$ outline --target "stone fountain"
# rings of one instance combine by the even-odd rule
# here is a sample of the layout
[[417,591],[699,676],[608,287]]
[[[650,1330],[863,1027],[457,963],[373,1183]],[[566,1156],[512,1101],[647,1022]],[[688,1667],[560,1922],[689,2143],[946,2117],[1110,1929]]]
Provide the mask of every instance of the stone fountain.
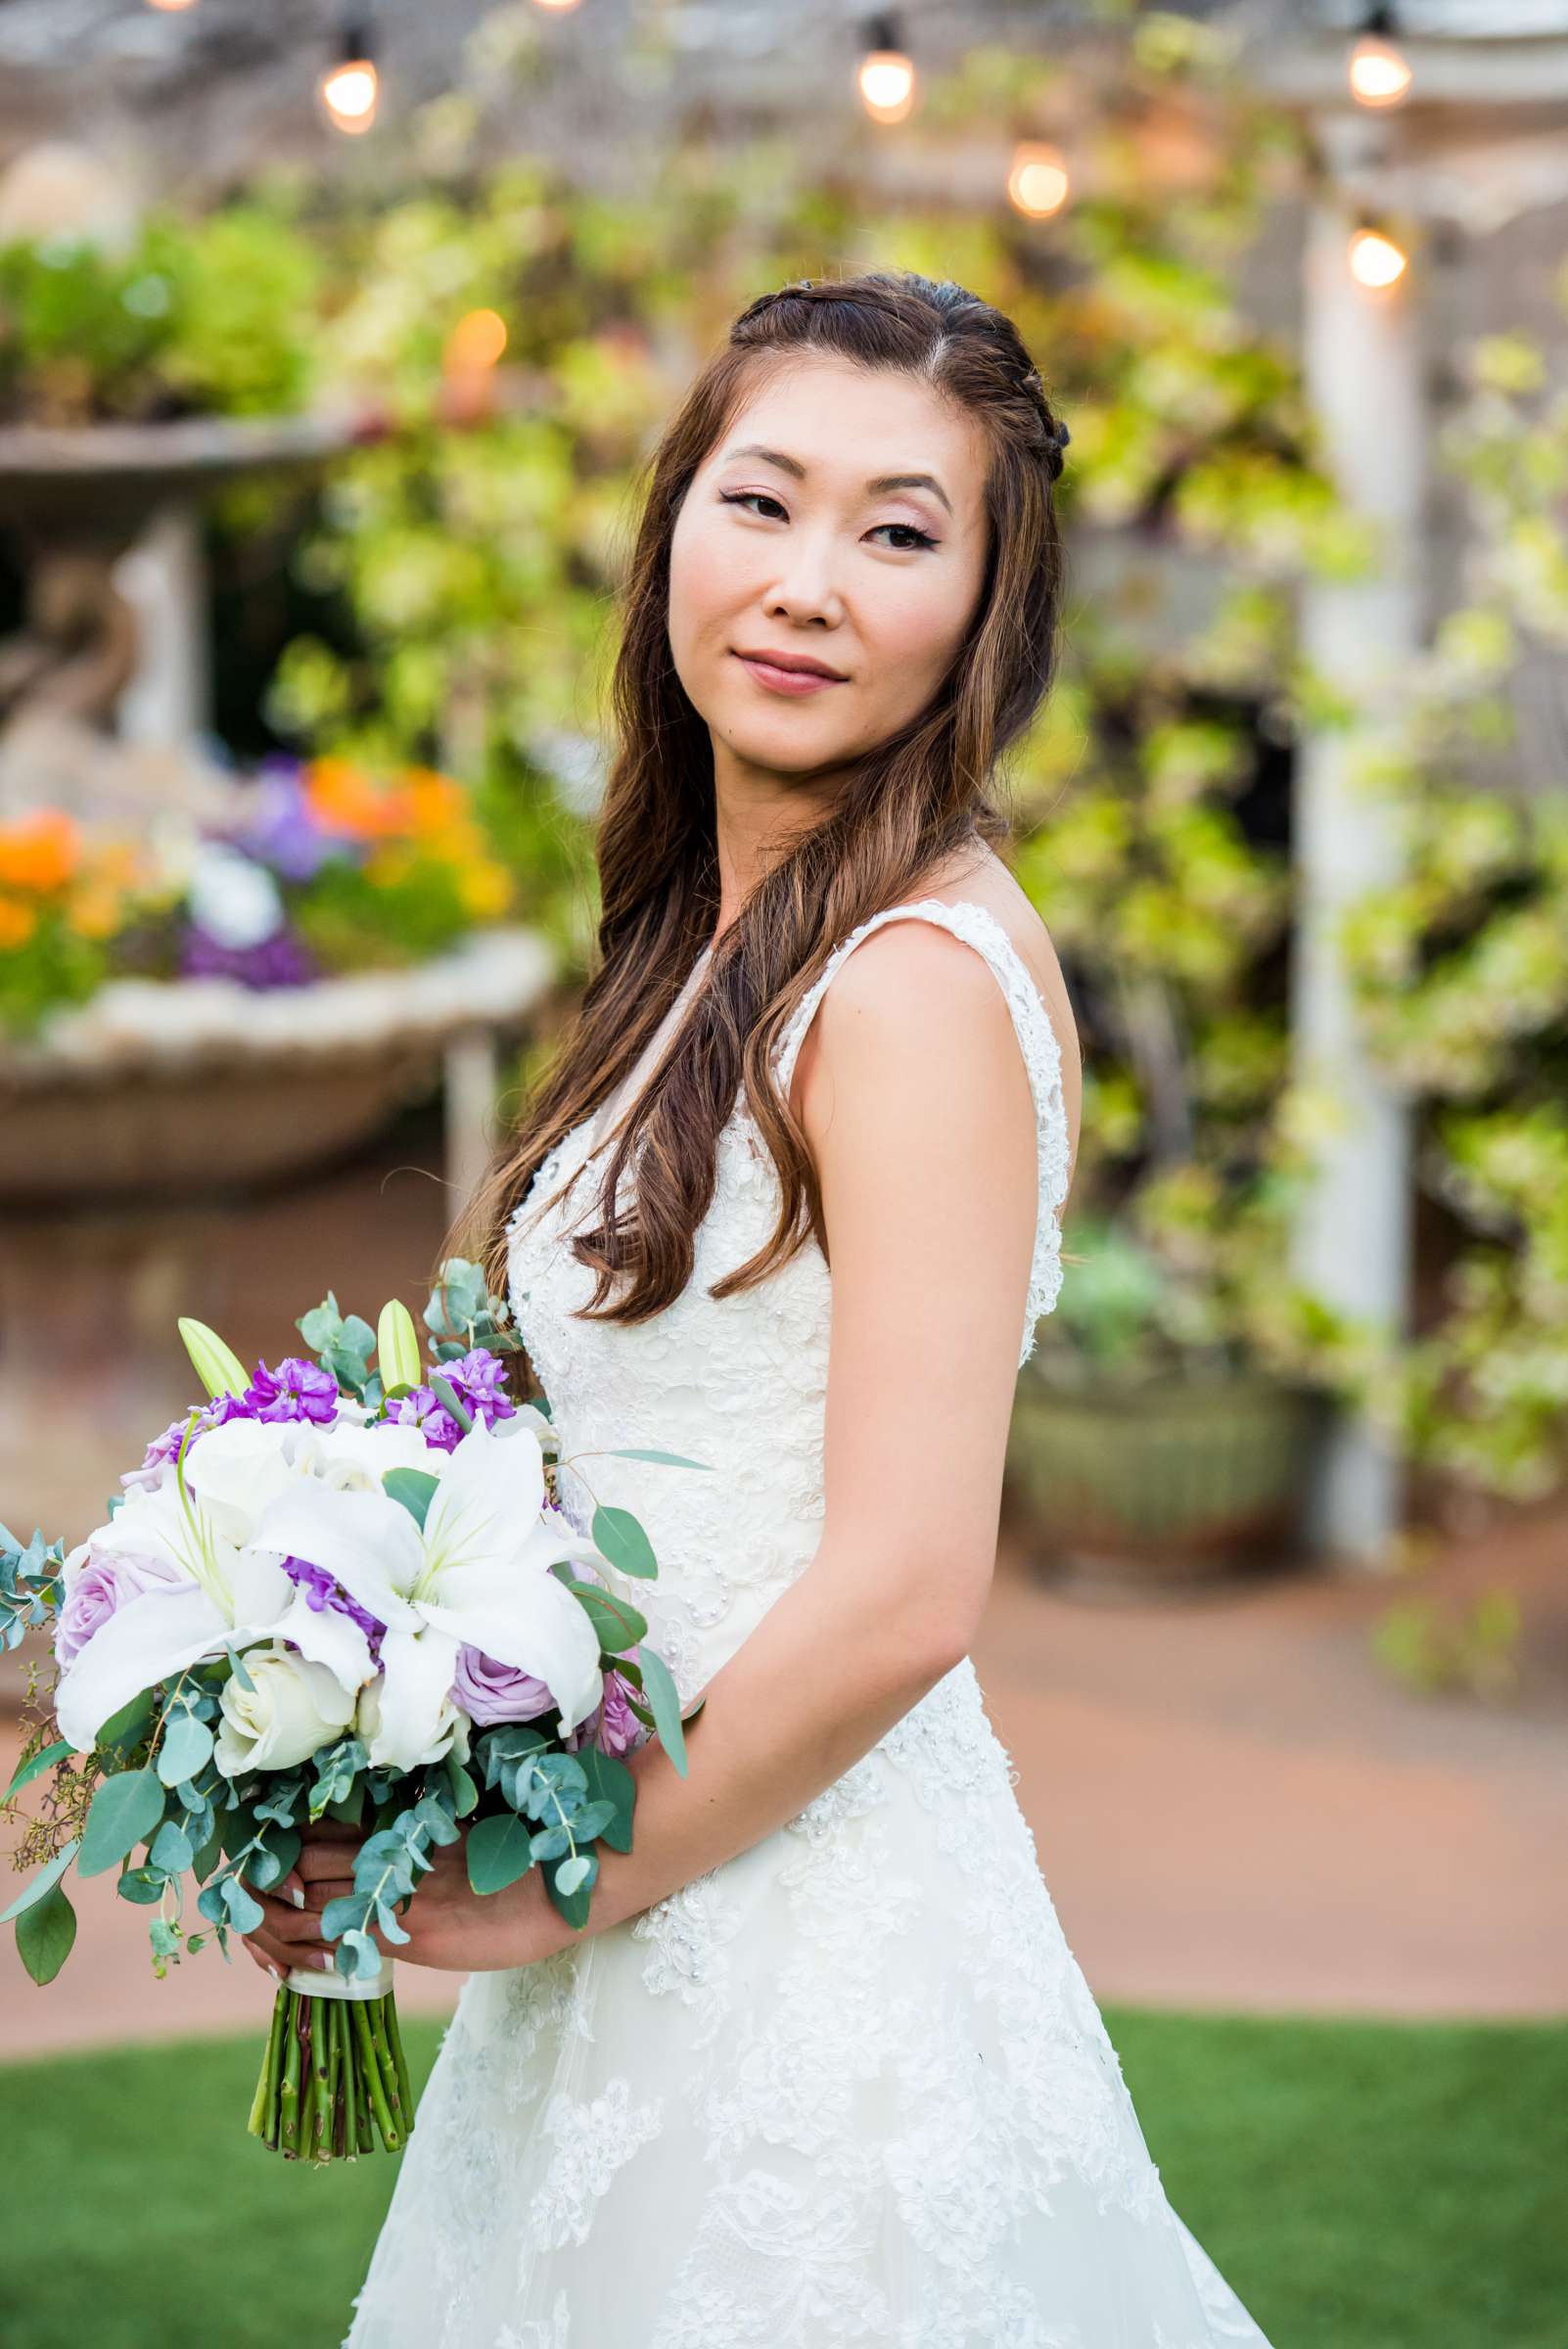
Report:
[[[227,979],[112,979],[86,1004],[54,1012],[35,1038],[0,1043],[0,1518],[16,1531],[83,1532],[146,1439],[188,1400],[192,1381],[173,1327],[177,1312],[203,1316],[235,1237],[234,1211],[260,1190],[341,1158],[376,1132],[399,1104],[445,1078],[447,1180],[454,1202],[466,1194],[487,1156],[497,1039],[521,1030],[552,980],[554,954],[534,931],[495,927],[430,961],[258,993]],[[0,428],[0,522],[26,581],[24,625],[0,648],[0,817],[48,806],[136,837],[175,814],[201,824],[235,815],[248,786],[206,754],[205,602],[198,525],[202,498],[225,482],[322,465],[376,428],[343,412],[269,419],[204,417],[52,429],[24,423]],[[52,149],[0,179],[0,242],[43,226],[116,235],[124,221],[99,164]],[[302,1307],[280,1276],[280,1344]]]

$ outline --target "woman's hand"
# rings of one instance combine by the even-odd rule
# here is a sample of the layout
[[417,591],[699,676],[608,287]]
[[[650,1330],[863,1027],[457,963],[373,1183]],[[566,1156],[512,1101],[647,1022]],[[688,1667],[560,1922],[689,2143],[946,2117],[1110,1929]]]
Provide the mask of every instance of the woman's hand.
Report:
[[[464,1839],[432,1850],[433,1867],[420,1877],[398,1918],[408,1942],[390,1943],[372,1926],[377,1945],[404,1962],[443,1970],[466,1972],[518,1967],[551,1955],[576,1937],[550,1902],[537,1866],[505,1891],[481,1896],[469,1885]],[[270,1892],[248,1886],[264,1911],[263,1922],[241,1937],[256,1963],[281,1981],[292,1965],[332,1969],[334,1945],[321,1939],[320,1914],[331,1900],[353,1893],[354,1865],[362,1838],[331,1820],[304,1826],[297,1866]]]

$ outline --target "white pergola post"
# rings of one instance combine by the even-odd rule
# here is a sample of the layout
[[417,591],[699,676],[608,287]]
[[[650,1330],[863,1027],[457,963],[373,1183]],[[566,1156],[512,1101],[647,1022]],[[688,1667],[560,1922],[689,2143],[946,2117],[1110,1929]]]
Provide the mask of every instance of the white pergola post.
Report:
[[[1338,1129],[1323,1149],[1293,1240],[1294,1270],[1322,1299],[1397,1339],[1405,1332],[1409,1302],[1411,1199],[1409,1112],[1384,1085],[1360,1045],[1348,981],[1334,941],[1338,919],[1349,901],[1395,875],[1398,860],[1388,810],[1352,787],[1351,768],[1371,738],[1364,722],[1303,743],[1294,822],[1299,903],[1292,971],[1293,1074],[1332,1093],[1341,1115]],[[1376,525],[1382,548],[1374,573],[1356,584],[1309,583],[1302,604],[1303,646],[1313,662],[1358,705],[1418,649],[1422,622],[1420,557],[1427,462],[1420,336],[1412,268],[1388,290],[1367,290],[1351,277],[1346,256],[1355,218],[1329,193],[1311,217],[1306,249],[1305,357],[1309,390],[1326,436],[1326,456],[1347,505]],[[1332,1438],[1306,1530],[1309,1543],[1353,1565],[1375,1566],[1402,1518],[1404,1479],[1400,1459],[1363,1420],[1347,1414]],[[1334,123],[1321,124],[1325,151],[1332,151]]]

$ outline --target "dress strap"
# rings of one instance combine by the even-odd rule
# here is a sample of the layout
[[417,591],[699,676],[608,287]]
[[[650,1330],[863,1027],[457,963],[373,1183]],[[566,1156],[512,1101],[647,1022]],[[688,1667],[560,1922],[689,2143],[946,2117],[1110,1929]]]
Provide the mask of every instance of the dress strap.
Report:
[[779,1088],[787,1097],[800,1048],[816,1009],[844,959],[863,939],[891,920],[922,918],[949,931],[982,955],[996,978],[1007,1002],[1028,1074],[1037,1121],[1038,1207],[1019,1367],[1033,1353],[1038,1322],[1055,1304],[1061,1282],[1059,1213],[1067,1197],[1070,1138],[1062,1088],[1060,1044],[1031,973],[999,919],[987,907],[970,899],[953,902],[932,898],[887,908],[868,918],[840,943],[799,1005],[776,1049],[775,1069]]

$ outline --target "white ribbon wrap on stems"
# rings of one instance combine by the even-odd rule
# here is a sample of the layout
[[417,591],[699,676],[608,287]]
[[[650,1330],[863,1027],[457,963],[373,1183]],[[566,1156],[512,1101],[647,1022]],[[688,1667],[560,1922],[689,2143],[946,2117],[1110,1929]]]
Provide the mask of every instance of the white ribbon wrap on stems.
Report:
[[392,1960],[383,1952],[379,1968],[373,1974],[348,1976],[332,1969],[297,1965],[288,1970],[285,1987],[316,1997],[375,2001],[392,1990]]

